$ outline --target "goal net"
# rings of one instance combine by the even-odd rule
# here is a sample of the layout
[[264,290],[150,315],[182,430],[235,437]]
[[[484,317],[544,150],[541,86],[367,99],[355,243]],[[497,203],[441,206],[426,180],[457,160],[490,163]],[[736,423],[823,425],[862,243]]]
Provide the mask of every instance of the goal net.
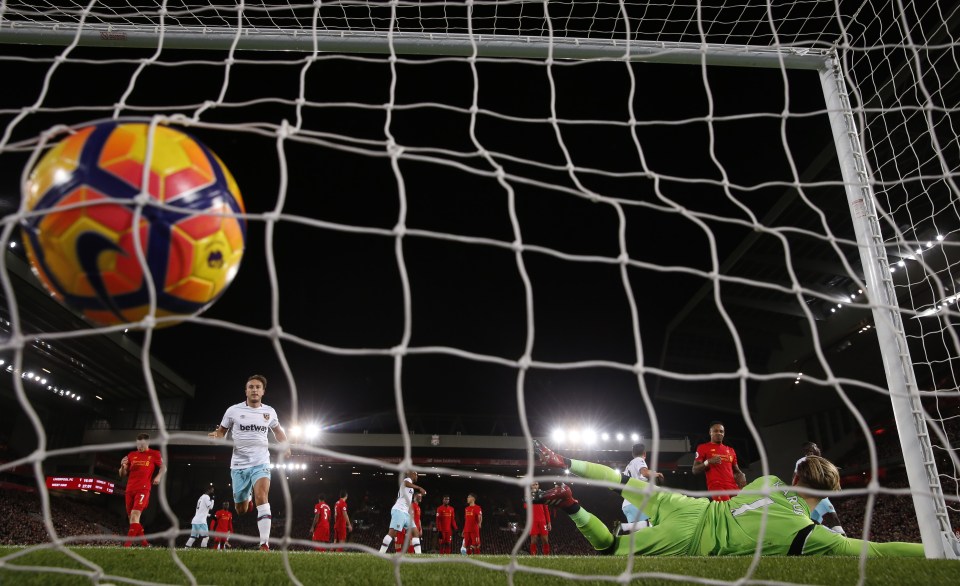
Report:
[[[343,412],[387,411],[402,442],[388,463],[346,446],[303,443],[295,453],[314,462],[349,462],[393,473],[417,466],[422,429],[410,422],[444,402],[452,411],[510,419],[523,447],[538,437],[574,457],[614,462],[624,453],[549,433],[564,421],[599,430],[606,420],[642,424],[651,468],[676,471],[661,489],[707,496],[701,479],[680,480],[691,463],[664,448],[670,437],[705,437],[709,420],[720,419],[742,432],[741,464],[751,480],[769,473],[788,480],[804,440],[816,441],[842,468],[844,491],[835,501],[850,537],[922,541],[928,558],[957,558],[960,523],[957,301],[960,263],[957,167],[960,160],[957,7],[950,2],[875,0],[612,2],[535,1],[99,2],[3,0],[0,4],[0,172],[3,218],[4,386],[31,422],[19,429],[37,442],[10,437],[0,474],[30,468],[37,479],[48,546],[75,543],[58,532],[44,479],[53,457],[117,453],[131,447],[132,433],[99,444],[65,445],[38,413],[30,363],[51,344],[91,344],[125,327],[65,326],[13,292],[20,226],[29,215],[18,195],[29,168],[53,142],[96,120],[137,120],[176,127],[202,139],[235,175],[246,202],[246,255],[235,284],[208,311],[161,330],[150,319],[128,334],[141,344],[143,419],[157,430],[156,447],[208,445],[177,409],[168,409],[150,362],[151,351],[183,377],[244,378],[261,355],[282,376],[271,380],[282,422],[303,422],[331,393],[341,397]],[[521,466],[481,480],[521,494],[535,476],[544,482],[570,480],[538,466],[528,446]],[[161,485],[159,505],[174,529],[160,535],[168,544],[190,532],[166,500],[169,479]],[[239,397],[205,404],[211,388],[199,382],[195,399],[210,422]],[[522,515],[508,555],[519,557],[532,520]],[[289,506],[299,488],[280,474],[273,488]],[[307,544],[287,523],[273,532],[284,546]],[[463,466],[430,466],[443,477],[463,473]],[[354,548],[375,553],[378,542]]]

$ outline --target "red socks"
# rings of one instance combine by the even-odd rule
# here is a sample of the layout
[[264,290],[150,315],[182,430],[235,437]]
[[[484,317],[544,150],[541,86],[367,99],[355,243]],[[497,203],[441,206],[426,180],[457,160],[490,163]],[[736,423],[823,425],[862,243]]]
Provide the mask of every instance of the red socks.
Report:
[[[139,523],[131,523],[128,530],[127,537],[136,537],[145,535],[144,534],[143,526]],[[149,547],[149,543],[145,539],[141,539],[141,545],[145,547]],[[129,539],[124,543],[124,547],[130,547],[132,542],[133,541]]]

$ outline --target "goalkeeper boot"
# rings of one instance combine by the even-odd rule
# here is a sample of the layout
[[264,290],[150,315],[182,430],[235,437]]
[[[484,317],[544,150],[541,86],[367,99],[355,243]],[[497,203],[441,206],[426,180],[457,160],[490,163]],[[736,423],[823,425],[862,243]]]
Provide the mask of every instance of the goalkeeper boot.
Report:
[[574,499],[571,488],[565,484],[561,484],[547,491],[537,491],[532,497],[532,502],[536,504],[545,504],[563,509],[566,509],[574,505],[578,505],[578,501]]
[[533,440],[533,446],[536,454],[541,465],[548,467],[565,469],[569,467],[569,461],[554,452],[537,440]]

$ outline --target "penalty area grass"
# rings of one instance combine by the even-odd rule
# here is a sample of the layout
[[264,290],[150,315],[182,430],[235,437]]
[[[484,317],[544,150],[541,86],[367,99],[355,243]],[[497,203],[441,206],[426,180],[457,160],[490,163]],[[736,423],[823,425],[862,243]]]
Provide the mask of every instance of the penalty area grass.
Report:
[[[88,567],[59,550],[0,547],[0,584],[35,585],[75,585],[97,583],[121,583],[128,580],[165,584],[190,584],[192,579],[177,566],[169,548],[70,547],[73,553],[90,563]],[[515,585],[558,584],[558,573],[575,575],[589,584],[612,584],[627,570],[627,558],[592,556],[519,556],[513,566],[509,556],[497,555],[404,556],[398,570],[402,582],[416,585],[433,584],[507,585],[511,568]],[[282,552],[193,550],[176,550],[176,555],[189,570],[198,584],[278,585],[292,582]],[[368,553],[289,552],[289,570],[302,584],[396,584],[396,559],[387,560]],[[733,581],[744,577],[751,564],[751,557],[725,558],[690,557],[670,558],[636,558],[631,569],[637,583],[671,585],[694,582],[688,578]],[[753,580],[825,585],[856,585],[860,576],[860,562],[857,558],[817,557],[795,558],[765,557],[751,576]],[[960,561],[893,558],[867,559],[865,584],[887,586],[910,584],[954,586],[960,583]],[[681,577],[668,580],[665,573]]]

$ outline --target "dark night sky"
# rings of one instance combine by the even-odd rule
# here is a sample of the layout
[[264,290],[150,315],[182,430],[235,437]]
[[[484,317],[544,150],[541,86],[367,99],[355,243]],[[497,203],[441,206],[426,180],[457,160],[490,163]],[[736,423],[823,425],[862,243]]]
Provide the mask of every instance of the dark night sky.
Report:
[[[626,122],[629,79],[622,63],[566,63],[554,67],[557,118],[582,123],[561,125],[563,141],[578,169],[596,168],[609,173],[576,173],[585,189],[651,206],[625,206],[627,248],[632,260],[709,270],[709,242],[702,228],[669,208],[673,205],[746,219],[717,186],[673,180],[673,176],[717,181],[723,177],[710,156],[709,105],[701,67],[635,64],[637,133],[648,168],[661,176],[660,199],[650,178],[615,176],[643,170]],[[399,162],[407,199],[406,228],[513,242],[507,195],[470,141],[468,113],[434,107],[427,102],[469,109],[474,86],[466,62],[422,60],[399,65],[395,104],[419,106],[394,110],[390,131],[415,156],[435,157],[483,171],[483,176],[429,161],[404,159]],[[400,279],[393,237],[350,234],[283,221],[275,226],[273,249],[277,265],[280,323],[285,333],[337,348],[388,349],[400,343],[403,330]],[[524,290],[512,250],[408,235],[402,246],[412,294],[412,347],[446,346],[514,361],[522,355],[527,336]],[[617,265],[568,261],[529,251],[523,259],[532,282],[535,317],[534,361],[604,360],[632,364],[636,361],[629,309]],[[400,214],[397,180],[387,158],[288,140],[285,145],[290,177],[283,212],[349,225],[391,229]],[[543,65],[481,62],[479,66],[479,107],[499,114],[478,116],[476,137],[488,151],[560,167],[548,169],[498,156],[507,173],[573,190],[550,116],[551,91]],[[228,404],[240,400],[246,375],[260,371],[271,379],[266,400],[289,419],[289,387],[274,349],[265,338],[242,335],[208,325],[184,324],[154,333],[153,352],[198,387],[185,420],[214,423]],[[712,68],[707,71],[715,118],[760,111],[767,115],[747,121],[724,118],[714,123],[714,151],[732,183],[757,186],[766,181],[790,181],[788,158],[781,144],[781,111],[785,108],[783,74],[775,70]],[[315,62],[306,77],[307,100],[329,104],[352,102],[372,107],[307,107],[303,128],[332,135],[332,144],[356,146],[381,155],[391,72],[382,55],[362,61],[334,59]],[[289,343],[282,347],[298,385],[301,413],[317,413],[328,426],[350,421],[362,413],[393,411],[393,360],[386,356],[344,356],[308,350]],[[412,355],[404,359],[403,395],[408,413],[452,412],[516,417],[516,370],[450,356]],[[619,253],[617,216],[612,205],[514,180],[517,215],[524,243],[567,253],[615,258]],[[624,425],[649,421],[633,374],[601,368],[529,371],[525,396],[530,416],[561,420],[575,413]],[[240,184],[248,212],[259,215],[277,208],[279,167],[274,137],[197,127],[191,131],[221,156]],[[218,96],[223,79],[222,54],[166,50],[162,60],[203,59],[211,64],[146,68],[127,101],[138,106],[193,105]],[[263,329],[270,327],[270,287],[263,220],[250,219],[245,259],[235,282],[203,316]],[[638,308],[645,364],[658,366],[665,325],[703,283],[699,277],[632,268],[629,277]],[[301,66],[295,53],[240,53],[238,57],[259,62],[234,66],[225,101],[235,104],[266,97],[297,99]],[[74,65],[64,64],[56,73],[46,105],[107,105],[119,100],[137,63]],[[295,107],[273,103],[210,109],[200,119],[212,123],[295,123]],[[794,161],[801,170],[829,139],[820,126],[796,116],[785,125]],[[16,96],[4,91],[3,108],[35,101],[45,68],[6,60],[4,78],[19,80]],[[656,415],[665,429],[700,435],[711,418],[710,410],[659,404]],[[823,107],[815,72],[789,73],[790,113],[812,112]],[[107,116],[109,112],[80,109],[31,115],[17,126],[16,140],[56,123],[72,124]],[[734,192],[736,198],[760,217],[784,190],[781,185]],[[743,228],[711,221],[721,260],[748,232]],[[24,155],[4,156],[2,198],[11,205]],[[26,55],[55,55],[60,50],[8,47]],[[81,49],[74,56],[117,57],[102,50]],[[459,158],[427,147],[470,153]],[[617,121],[622,125],[586,123],[599,120]]]

